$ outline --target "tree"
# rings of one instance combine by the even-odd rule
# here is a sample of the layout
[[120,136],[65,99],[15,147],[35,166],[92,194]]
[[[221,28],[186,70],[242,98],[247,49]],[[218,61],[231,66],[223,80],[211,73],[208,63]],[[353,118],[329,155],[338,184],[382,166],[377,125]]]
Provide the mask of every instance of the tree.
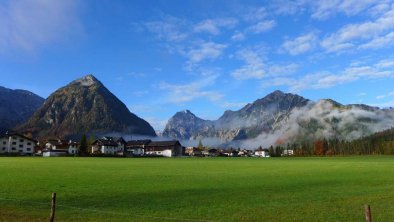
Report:
[[273,146],[271,145],[269,148],[269,155],[272,157],[276,156],[275,155],[275,151]]
[[[88,148],[90,147],[91,147],[95,140],[96,140],[94,135],[92,135],[94,134],[90,135],[89,139],[87,140],[87,144]],[[89,149],[87,151],[88,154],[90,152]]]
[[199,151],[203,151],[204,147],[200,138],[198,145],[198,149]]
[[87,150],[88,146],[87,143],[86,134],[84,134],[81,136],[79,150],[79,155],[81,156],[85,156],[87,154]]

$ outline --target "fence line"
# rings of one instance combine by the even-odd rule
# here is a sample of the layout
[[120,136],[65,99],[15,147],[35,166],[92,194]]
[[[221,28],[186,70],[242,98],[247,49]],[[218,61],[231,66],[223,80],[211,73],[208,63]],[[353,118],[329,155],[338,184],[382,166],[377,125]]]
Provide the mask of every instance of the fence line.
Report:
[[[211,220],[201,219],[180,218],[170,217],[149,216],[141,214],[137,214],[117,212],[112,211],[100,210],[89,208],[84,208],[66,205],[57,203],[56,206],[59,207],[67,208],[76,210],[80,210],[98,213],[126,216],[135,216],[150,219],[156,219],[182,221],[186,221],[207,222],[215,222]],[[8,201],[12,201],[24,203],[34,204],[45,205],[49,207],[52,205],[48,202],[48,203],[33,201],[29,201],[17,199],[3,198],[0,197],[0,200]]]

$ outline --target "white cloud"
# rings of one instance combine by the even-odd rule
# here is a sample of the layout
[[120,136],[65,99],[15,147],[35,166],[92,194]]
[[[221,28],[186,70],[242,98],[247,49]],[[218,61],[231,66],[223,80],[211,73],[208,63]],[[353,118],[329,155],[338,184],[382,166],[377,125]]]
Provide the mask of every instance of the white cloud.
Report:
[[306,75],[298,79],[292,78],[276,78],[266,81],[263,85],[264,87],[271,86],[281,86],[285,85],[289,87],[291,92],[298,92],[307,89],[314,89],[329,88],[334,86],[356,81],[361,79],[365,80],[374,79],[380,79],[390,77],[394,77],[394,70],[387,68],[381,66],[382,62],[389,62],[386,60],[381,60],[375,64],[367,66],[351,66],[346,68],[338,74],[333,74],[329,72],[321,72],[313,74]]
[[297,70],[299,66],[298,65],[294,63],[289,63],[291,64],[283,65],[273,65],[269,67],[267,73],[271,76],[275,76],[288,75],[292,74]]
[[382,95],[377,96],[376,99],[384,99],[385,98],[394,96],[394,92],[389,92],[389,93]]
[[258,34],[269,30],[273,28],[276,24],[277,23],[273,20],[268,20],[264,21],[261,21],[254,25],[250,26],[247,30],[256,34]]
[[217,35],[220,34],[220,28],[224,27],[225,28],[233,28],[239,22],[235,19],[231,18],[223,18],[221,19],[208,19],[201,22],[196,25],[195,24],[194,31],[197,32],[204,32],[209,33],[213,35]]
[[187,64],[187,68],[190,69],[195,65],[199,63],[204,60],[213,60],[219,57],[223,52],[227,45],[217,43],[213,42],[199,42],[192,48],[184,50],[181,51],[181,54],[185,56],[188,59]]
[[379,61],[380,62],[376,64],[376,67],[379,68],[391,68],[389,67],[393,68],[394,66],[394,59],[387,59],[383,60]]
[[237,31],[232,35],[231,40],[236,41],[243,41],[245,39],[245,35],[241,32]]
[[[373,21],[363,22],[365,23],[351,24],[347,25],[340,29],[336,32],[330,35],[321,42],[321,46],[328,52],[336,52],[355,47],[356,46],[365,43],[365,41],[369,42],[365,47],[370,47],[378,45],[383,41],[390,41],[391,41],[392,35],[387,36],[386,40],[384,38],[383,36],[387,34],[386,32],[394,28],[394,4],[389,12],[388,11],[380,17]],[[383,37],[380,41],[379,39]]]
[[377,37],[366,43],[359,46],[360,49],[376,49],[390,46],[390,45],[394,44],[394,32],[391,32],[383,36]]
[[244,20],[245,20],[249,22],[253,22],[260,21],[267,17],[269,13],[267,12],[266,8],[262,7],[250,7],[244,14]]
[[184,27],[188,25],[186,21],[172,16],[166,15],[164,16],[163,16],[162,20],[154,21],[144,23],[145,27],[151,32],[155,33],[159,39],[165,40],[171,42],[178,42],[184,40],[188,37],[188,33],[183,30]]
[[256,51],[248,49],[238,51],[237,55],[238,59],[243,60],[246,64],[240,68],[235,70],[230,74],[236,79],[242,80],[249,79],[260,79],[266,76],[266,68],[264,62],[262,58]]
[[245,62],[245,64],[239,68],[234,70],[231,74],[231,76],[238,80],[256,79],[260,79],[271,76],[288,75],[293,73],[298,69],[298,65],[294,63],[286,64],[267,64],[264,60],[264,56],[263,56],[265,49],[261,47],[258,47],[253,49],[245,49],[241,50],[236,53],[236,58]]
[[248,103],[244,102],[223,102],[219,105],[222,107],[226,109],[238,109],[243,107]]
[[333,16],[338,13],[343,13],[348,16],[352,16],[360,13],[369,8],[375,4],[381,2],[378,0],[321,0],[317,1],[311,1],[312,10],[313,12],[311,17],[317,19],[326,19],[329,17]]
[[281,50],[285,51],[292,55],[296,55],[304,53],[313,49],[316,47],[318,38],[315,32],[312,32],[298,37],[292,40],[288,40],[283,43],[281,47]]
[[275,0],[277,1],[273,1],[271,7],[276,14],[285,15],[293,15],[301,11],[305,11],[304,6],[305,2],[303,1],[297,1],[279,0]]
[[390,9],[390,0],[381,0],[379,3],[371,7],[368,11],[369,14],[373,16],[379,16]]
[[12,0],[8,1],[4,1],[0,3],[0,53],[9,51],[15,49],[31,52],[42,46],[63,40],[73,35],[77,35],[82,32],[82,27],[78,18],[78,5],[76,1],[68,0],[59,0],[55,1],[47,0]]
[[159,85],[159,89],[167,91],[168,95],[167,102],[176,104],[180,104],[191,101],[197,99],[204,98],[210,101],[215,102],[220,100],[224,96],[217,91],[205,90],[203,89],[207,87],[213,85],[218,77],[218,75],[212,75],[191,83],[178,85],[174,84],[170,84],[163,82]]

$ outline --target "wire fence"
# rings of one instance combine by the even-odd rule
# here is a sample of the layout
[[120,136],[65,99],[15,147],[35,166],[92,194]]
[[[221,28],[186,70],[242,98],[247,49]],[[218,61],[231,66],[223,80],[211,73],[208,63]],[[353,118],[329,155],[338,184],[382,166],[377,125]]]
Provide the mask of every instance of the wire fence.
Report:
[[[56,204],[57,210],[58,211],[62,208],[66,208],[74,210],[90,212],[94,213],[98,213],[116,216],[123,216],[138,217],[142,219],[168,220],[169,221],[184,221],[205,222],[214,222],[213,220],[201,219],[183,218],[169,217],[153,216],[131,212],[128,213],[124,212],[119,212],[104,210],[90,208],[86,208],[78,207],[62,204]],[[46,202],[30,201],[17,199],[5,198],[0,197],[0,200],[3,201],[17,202],[22,203],[40,205],[49,207],[48,208],[48,212],[51,207],[50,201]]]

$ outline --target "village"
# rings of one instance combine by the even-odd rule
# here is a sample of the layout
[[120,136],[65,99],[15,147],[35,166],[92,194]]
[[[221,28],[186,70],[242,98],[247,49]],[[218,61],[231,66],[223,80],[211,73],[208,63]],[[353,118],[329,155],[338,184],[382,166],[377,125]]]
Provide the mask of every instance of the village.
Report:
[[[132,140],[126,141],[121,137],[113,137],[105,136],[101,138],[84,145],[86,147],[83,155],[81,155],[81,144],[87,142],[59,139],[61,138],[43,140],[39,141],[18,133],[10,133],[8,132],[0,136],[0,155],[17,156],[41,156],[46,157],[69,156],[86,156],[125,157],[270,157],[269,153],[269,149],[265,149],[261,147],[254,150],[237,148],[238,149],[230,148],[229,149],[204,147],[200,142],[198,147],[184,147],[178,140],[154,141],[150,139],[142,140]],[[293,156],[293,150],[283,150],[281,156]]]

